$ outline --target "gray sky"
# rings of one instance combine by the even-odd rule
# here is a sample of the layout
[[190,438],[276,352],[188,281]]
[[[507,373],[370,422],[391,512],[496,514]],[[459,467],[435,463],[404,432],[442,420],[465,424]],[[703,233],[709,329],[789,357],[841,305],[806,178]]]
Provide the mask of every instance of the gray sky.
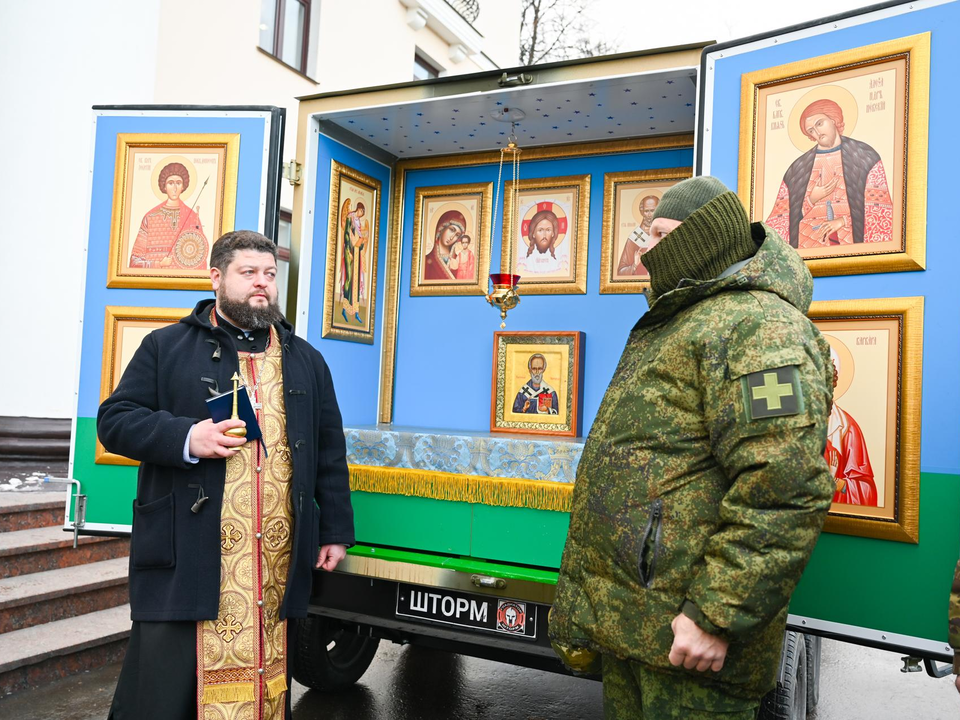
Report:
[[876,0],[833,0],[829,3],[814,3],[808,4],[778,0],[661,0],[591,0],[588,13],[596,23],[595,34],[604,36],[616,46],[615,52],[665,47],[703,41],[723,42],[785,27],[791,25],[876,4]]

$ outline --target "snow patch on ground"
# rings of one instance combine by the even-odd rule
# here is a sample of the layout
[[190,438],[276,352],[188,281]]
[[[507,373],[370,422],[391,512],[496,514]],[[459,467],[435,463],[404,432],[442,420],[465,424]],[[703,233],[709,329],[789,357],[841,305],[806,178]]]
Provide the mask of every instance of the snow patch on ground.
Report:
[[26,473],[4,479],[0,479],[0,492],[15,492],[48,491],[60,489],[58,487],[43,483],[47,473],[36,471],[31,473]]

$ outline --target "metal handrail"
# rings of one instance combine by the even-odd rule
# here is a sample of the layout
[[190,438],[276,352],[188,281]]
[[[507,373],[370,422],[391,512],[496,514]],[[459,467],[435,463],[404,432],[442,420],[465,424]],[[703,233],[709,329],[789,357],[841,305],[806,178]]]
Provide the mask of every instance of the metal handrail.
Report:
[[81,485],[79,480],[68,478],[58,478],[47,476],[42,481],[43,484],[71,484],[74,488],[71,497],[74,505],[73,510],[73,516],[74,520],[70,524],[73,528],[73,548],[78,549],[78,541],[79,531],[85,524],[85,513],[87,496],[81,493]]

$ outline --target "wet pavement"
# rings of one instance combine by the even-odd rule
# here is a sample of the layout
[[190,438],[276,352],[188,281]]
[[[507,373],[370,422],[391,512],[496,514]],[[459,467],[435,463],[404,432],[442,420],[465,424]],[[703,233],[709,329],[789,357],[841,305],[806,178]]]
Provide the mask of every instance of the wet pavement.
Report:
[[[602,716],[600,683],[414,647],[393,645],[384,640],[370,669],[353,689],[335,694],[322,694],[293,683],[293,705],[295,720],[515,720],[599,720]],[[824,640],[820,705],[808,720],[947,720],[960,718],[960,699],[951,677],[935,680],[921,673],[901,674],[898,655]],[[119,663],[0,699],[0,717],[22,720],[101,720],[105,719],[119,671]]]

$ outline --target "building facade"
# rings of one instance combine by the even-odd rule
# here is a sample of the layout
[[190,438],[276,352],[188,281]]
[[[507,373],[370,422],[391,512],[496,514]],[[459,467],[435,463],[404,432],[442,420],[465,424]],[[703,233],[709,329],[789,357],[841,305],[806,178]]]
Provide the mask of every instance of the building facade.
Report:
[[[93,161],[91,105],[122,104],[274,105],[287,108],[284,160],[294,157],[297,96],[515,66],[519,49],[520,0],[137,0],[91,0],[82,4],[59,1],[52,3],[8,3],[0,11],[0,63],[18,71],[2,73],[0,88],[14,110],[0,116],[6,164],[19,170],[0,179],[9,214],[3,246],[13,256],[8,268],[7,287],[12,305],[27,311],[26,323],[8,312],[2,325],[17,334],[26,354],[4,354],[0,370],[9,379],[0,408],[0,416],[66,418],[74,413],[77,366],[78,311],[88,228],[89,184]],[[280,208],[292,208],[292,189],[283,183]],[[280,242],[289,245],[289,224],[282,224]]]

